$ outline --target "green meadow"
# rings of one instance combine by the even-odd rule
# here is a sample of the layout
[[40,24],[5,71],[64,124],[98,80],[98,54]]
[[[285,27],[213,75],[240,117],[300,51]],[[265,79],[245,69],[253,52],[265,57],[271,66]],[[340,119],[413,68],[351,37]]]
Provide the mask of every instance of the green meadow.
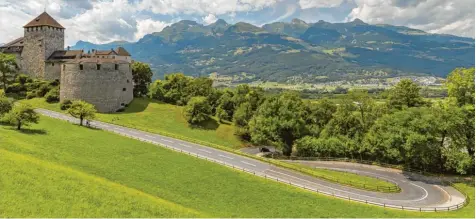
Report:
[[104,131],[86,128],[42,116],[40,122],[23,131],[18,131],[8,126],[0,126],[0,198],[0,217],[458,217],[474,217],[474,184],[458,184],[459,188],[468,192],[471,200],[468,207],[454,212],[423,213],[386,209],[332,198],[257,177],[213,163]]

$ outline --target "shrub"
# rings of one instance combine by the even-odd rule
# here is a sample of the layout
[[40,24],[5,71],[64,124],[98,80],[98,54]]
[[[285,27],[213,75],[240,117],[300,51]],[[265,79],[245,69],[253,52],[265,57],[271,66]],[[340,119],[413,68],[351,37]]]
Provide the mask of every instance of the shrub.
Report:
[[42,86],[41,84],[36,92],[37,96],[38,97],[44,97],[51,89],[51,87],[47,84],[42,84]]
[[51,89],[45,96],[46,101],[49,103],[58,102],[59,100],[59,89],[55,88],[53,89]]
[[22,92],[25,92],[26,91],[26,87],[23,85],[19,83],[14,83],[10,85],[7,88],[6,93],[18,93],[18,94]]
[[26,98],[28,99],[32,99],[36,97],[37,95],[35,91],[28,91],[26,94]]
[[55,80],[50,82],[49,85],[53,87],[56,87],[60,85],[60,83],[58,79]]
[[60,109],[63,110],[67,110],[71,107],[72,103],[72,101],[68,99],[64,100],[60,103]]

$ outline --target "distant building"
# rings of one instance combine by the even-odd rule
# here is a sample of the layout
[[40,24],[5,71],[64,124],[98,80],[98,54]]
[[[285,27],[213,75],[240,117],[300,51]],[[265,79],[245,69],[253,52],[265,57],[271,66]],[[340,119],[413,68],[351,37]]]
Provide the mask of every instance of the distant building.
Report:
[[48,80],[58,80],[61,82],[60,91],[60,100],[68,99],[72,100],[81,99],[94,105],[99,112],[114,112],[131,102],[133,98],[132,72],[131,65],[132,61],[131,56],[125,49],[121,47],[107,51],[95,51],[86,53],[82,50],[69,50],[64,48],[64,38],[65,28],[61,25],[47,13],[45,12],[24,26],[24,36],[4,45],[0,47],[0,52],[14,54],[21,72],[33,77]]

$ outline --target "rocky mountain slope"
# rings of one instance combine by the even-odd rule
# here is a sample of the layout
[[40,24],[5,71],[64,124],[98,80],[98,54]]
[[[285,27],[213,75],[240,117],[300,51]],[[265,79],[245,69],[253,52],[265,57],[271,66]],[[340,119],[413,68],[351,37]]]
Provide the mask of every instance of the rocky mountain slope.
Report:
[[167,73],[180,72],[195,76],[218,75],[224,77],[229,76],[235,81],[246,82],[258,80],[284,82],[316,82],[373,78],[384,78],[405,75],[423,75],[444,76],[456,67],[465,67],[474,66],[475,39],[448,35],[430,34],[423,31],[400,26],[366,24],[359,19],[346,23],[330,23],[323,21],[315,23],[307,23],[301,20],[295,19],[288,23],[278,22],[259,27],[246,23],[227,24],[223,19],[207,26],[191,21],[184,20],[167,27],[161,31],[146,35],[137,42],[114,42],[100,45],[79,41],[72,49],[110,49],[119,45],[124,46],[132,55],[134,59],[150,63],[158,77]]

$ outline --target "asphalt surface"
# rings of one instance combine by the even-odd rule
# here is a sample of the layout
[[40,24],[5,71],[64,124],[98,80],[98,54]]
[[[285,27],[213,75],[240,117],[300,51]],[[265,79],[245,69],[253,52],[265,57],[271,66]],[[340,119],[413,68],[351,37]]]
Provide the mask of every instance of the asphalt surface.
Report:
[[[438,182],[426,179],[417,175],[405,174],[369,167],[355,166],[332,162],[328,163],[322,162],[316,162],[308,164],[317,168],[324,168],[357,173],[358,174],[381,178],[396,183],[401,189],[401,193],[384,193],[361,190],[333,183],[323,180],[291,170],[275,166],[264,162],[239,155],[200,145],[164,136],[112,124],[92,120],[89,124],[93,127],[117,133],[121,135],[130,137],[183,152],[189,154],[239,169],[273,180],[314,191],[344,199],[357,200],[387,207],[398,208],[404,205],[405,209],[413,208],[413,210],[434,211],[434,207],[441,208],[437,210],[443,210],[449,207],[465,202],[464,195],[452,187],[440,185]],[[79,123],[77,119],[64,114],[43,109],[37,109],[36,112],[50,117],[68,121],[74,123]],[[448,210],[453,210],[457,208],[453,207]]]

